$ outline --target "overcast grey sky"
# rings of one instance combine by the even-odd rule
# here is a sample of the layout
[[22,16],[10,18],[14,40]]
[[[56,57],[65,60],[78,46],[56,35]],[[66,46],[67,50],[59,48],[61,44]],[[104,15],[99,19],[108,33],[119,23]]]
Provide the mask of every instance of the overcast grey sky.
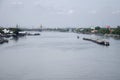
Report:
[[103,26],[108,25],[115,26],[120,25],[120,0],[0,0],[0,25],[3,26],[13,26],[17,24],[27,27],[35,26],[36,27],[40,26],[40,24],[42,24],[47,27],[62,27],[77,26],[81,27],[96,26],[96,25]]

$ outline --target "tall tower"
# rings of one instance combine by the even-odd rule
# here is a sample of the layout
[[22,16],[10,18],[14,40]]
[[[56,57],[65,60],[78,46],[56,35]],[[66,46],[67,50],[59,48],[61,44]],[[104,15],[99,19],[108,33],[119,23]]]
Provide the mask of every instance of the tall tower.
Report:
[[40,30],[41,32],[43,27],[41,23],[40,28]]
[[40,26],[40,29],[42,29],[43,25],[42,27],[42,23]]
[[18,26],[20,25],[16,24],[16,28],[20,27]]

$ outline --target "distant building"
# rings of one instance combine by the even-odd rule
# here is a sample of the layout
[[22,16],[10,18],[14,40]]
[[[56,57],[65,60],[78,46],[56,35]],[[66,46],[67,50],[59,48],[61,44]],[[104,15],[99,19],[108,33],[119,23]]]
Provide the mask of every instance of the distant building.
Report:
[[7,33],[11,33],[12,34],[14,32],[7,29],[4,29],[3,32],[7,34]]
[[94,30],[95,28],[96,27],[92,27],[90,28]]
[[3,32],[5,33],[9,33],[10,31],[11,30],[4,29]]
[[92,30],[91,33],[97,33],[99,31],[97,30]]

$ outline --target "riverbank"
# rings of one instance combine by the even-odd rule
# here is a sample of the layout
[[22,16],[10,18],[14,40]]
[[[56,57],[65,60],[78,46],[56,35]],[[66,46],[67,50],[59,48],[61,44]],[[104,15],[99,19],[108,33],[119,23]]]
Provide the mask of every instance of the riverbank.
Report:
[[118,39],[120,39],[120,35],[114,34],[104,34],[105,37],[110,37]]
[[12,34],[14,33],[9,34],[5,34],[5,33],[0,34],[0,44],[7,43],[9,42],[9,38],[16,39],[17,37],[17,39],[21,37],[28,36],[39,36],[41,34],[37,32],[33,33],[27,32],[23,33],[25,32],[20,32],[17,34]]

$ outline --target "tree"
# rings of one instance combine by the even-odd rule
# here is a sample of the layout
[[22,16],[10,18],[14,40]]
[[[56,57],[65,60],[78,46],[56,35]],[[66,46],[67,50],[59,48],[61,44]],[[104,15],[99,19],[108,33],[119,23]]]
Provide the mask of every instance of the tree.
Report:
[[102,28],[98,30],[98,33],[107,34],[111,33],[110,32],[110,30],[106,28]]
[[18,28],[9,28],[9,30],[13,31],[14,34],[18,35],[19,34],[19,30],[20,31],[22,30]]
[[0,33],[4,34],[2,33],[4,33],[3,28],[0,28]]
[[98,26],[97,27],[96,25],[95,30],[100,30],[102,28]]
[[117,26],[118,29],[120,29],[120,26]]
[[111,33],[120,35],[120,28],[117,27],[117,28]]

